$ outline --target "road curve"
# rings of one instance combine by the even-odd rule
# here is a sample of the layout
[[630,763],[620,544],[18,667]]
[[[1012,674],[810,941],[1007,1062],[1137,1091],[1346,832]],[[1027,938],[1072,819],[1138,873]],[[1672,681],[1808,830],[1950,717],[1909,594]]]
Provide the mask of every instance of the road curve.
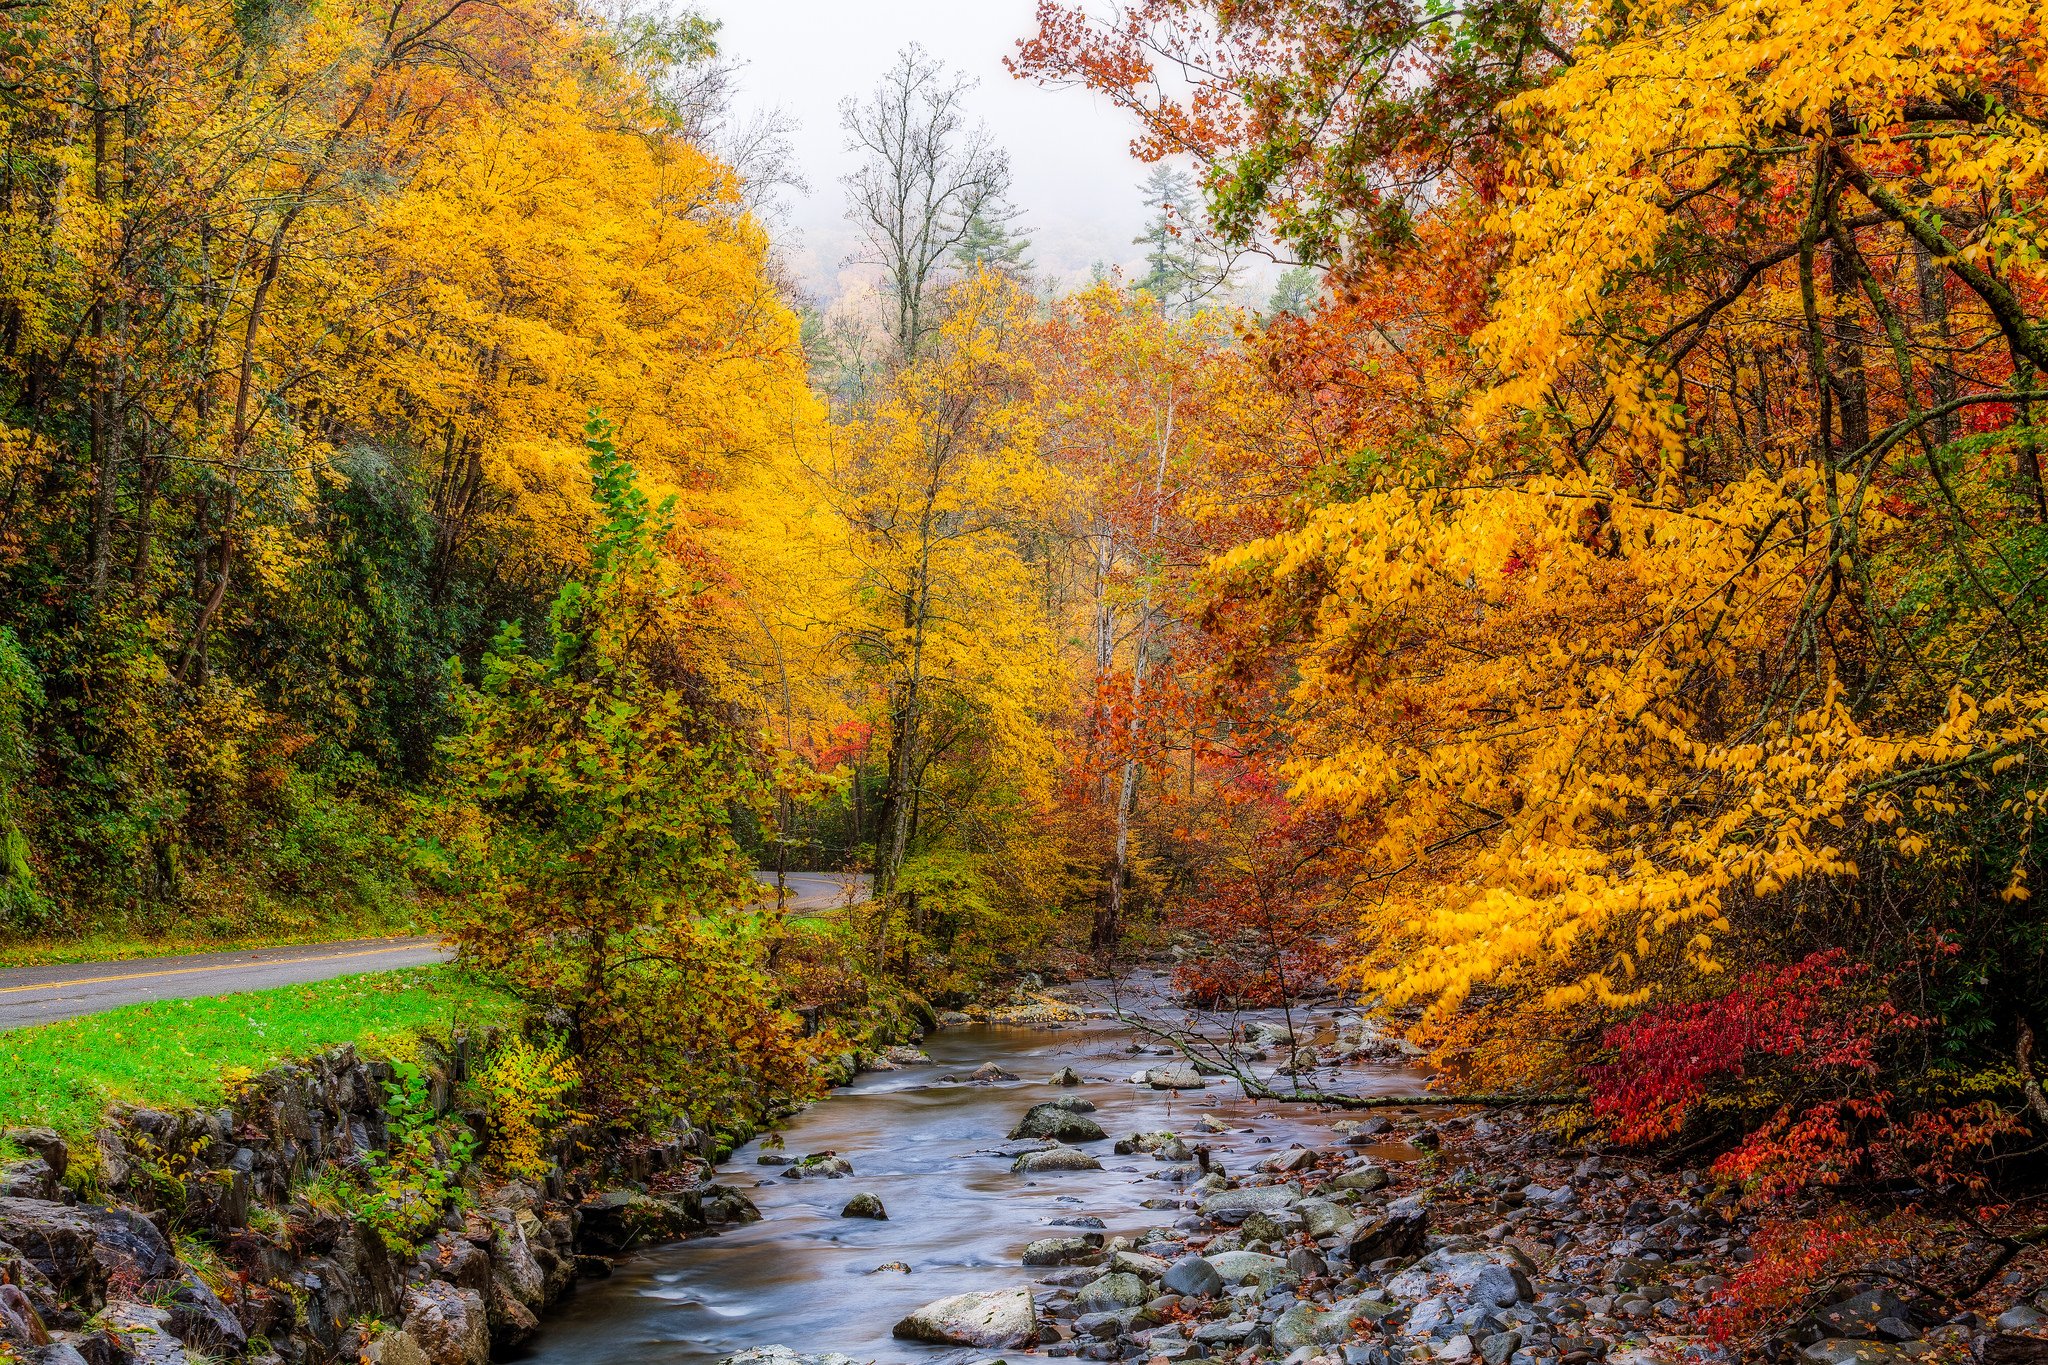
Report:
[[[0,1032],[151,1001],[195,998],[310,983],[348,975],[440,963],[450,960],[453,951],[433,937],[339,941],[322,944],[56,966],[0,969]],[[868,878],[857,874],[791,873],[785,877],[790,914],[810,915],[866,900]],[[773,903],[774,872],[756,871],[767,901]]]
[[452,953],[435,938],[357,940],[291,947],[184,955],[172,957],[0,970],[0,1030],[41,1024],[136,1003],[210,996],[314,982],[341,976],[444,962]]

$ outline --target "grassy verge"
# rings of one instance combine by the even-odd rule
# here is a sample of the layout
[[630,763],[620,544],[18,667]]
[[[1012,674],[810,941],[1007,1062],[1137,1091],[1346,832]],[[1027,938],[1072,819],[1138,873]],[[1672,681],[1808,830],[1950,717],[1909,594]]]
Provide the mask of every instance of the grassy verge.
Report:
[[404,1055],[423,1032],[445,1033],[455,1024],[506,1023],[516,1015],[516,1002],[497,989],[453,967],[426,967],[225,996],[144,1004],[36,1027],[0,1033],[0,1126],[48,1126],[74,1140],[90,1132],[110,1104],[121,1102],[163,1108],[214,1105],[223,1099],[230,1079],[350,1041],[372,1054]]

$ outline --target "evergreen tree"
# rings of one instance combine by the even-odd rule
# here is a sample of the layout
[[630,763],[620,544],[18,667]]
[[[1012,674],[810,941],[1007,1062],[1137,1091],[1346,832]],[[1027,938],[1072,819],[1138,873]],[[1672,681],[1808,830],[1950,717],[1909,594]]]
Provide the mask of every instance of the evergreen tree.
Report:
[[959,243],[954,249],[954,259],[967,271],[984,268],[1012,279],[1030,275],[1034,265],[1026,256],[1032,242],[1015,228],[1018,211],[999,205],[993,205],[972,215],[966,223]]
[[1193,217],[1193,180],[1187,173],[1163,164],[1155,165],[1141,188],[1150,214],[1145,231],[1133,241],[1148,248],[1145,257],[1146,271],[1136,284],[1166,305],[1182,300],[1198,270],[1188,233]]
[[1277,317],[1282,315],[1305,316],[1312,310],[1321,291],[1321,282],[1314,270],[1305,266],[1296,266],[1283,273],[1277,281],[1266,310],[1268,317]]

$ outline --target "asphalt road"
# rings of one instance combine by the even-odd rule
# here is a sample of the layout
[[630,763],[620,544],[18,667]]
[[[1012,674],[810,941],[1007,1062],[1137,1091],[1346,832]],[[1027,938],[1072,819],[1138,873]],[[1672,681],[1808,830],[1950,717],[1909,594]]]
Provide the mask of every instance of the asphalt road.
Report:
[[451,952],[432,937],[349,941],[294,947],[197,954],[162,958],[0,970],[0,1030],[45,1023],[146,1001],[203,997],[320,981],[339,976],[443,962]]
[[[384,971],[448,961],[452,952],[435,938],[360,940],[301,946],[58,966],[0,969],[0,1031],[50,1022],[142,1002],[212,996],[314,982],[364,972]],[[867,877],[854,874],[789,873],[786,877],[789,913],[814,914],[867,899]],[[774,872],[756,871],[767,898],[773,900]]]
[[[789,911],[801,914],[810,914],[867,900],[870,879],[867,874],[837,873],[792,873],[785,874]],[[753,875],[768,888],[767,898],[772,902],[775,876],[772,870],[757,870]]]

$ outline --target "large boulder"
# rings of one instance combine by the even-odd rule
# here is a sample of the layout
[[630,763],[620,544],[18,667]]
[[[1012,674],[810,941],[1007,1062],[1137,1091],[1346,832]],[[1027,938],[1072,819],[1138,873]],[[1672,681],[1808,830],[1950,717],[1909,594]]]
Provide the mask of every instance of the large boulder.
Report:
[[948,1296],[917,1309],[893,1326],[894,1337],[942,1345],[970,1346],[985,1349],[1012,1349],[1033,1346],[1040,1335],[1035,1305],[1029,1288],[971,1292]]
[[408,1289],[404,1298],[404,1331],[417,1343],[432,1365],[489,1365],[490,1335],[484,1302],[478,1293],[437,1280]]
[[1107,1136],[1099,1124],[1074,1109],[1070,1101],[1055,1101],[1032,1106],[1008,1135],[1010,1139],[1031,1138],[1067,1142],[1098,1141]]

